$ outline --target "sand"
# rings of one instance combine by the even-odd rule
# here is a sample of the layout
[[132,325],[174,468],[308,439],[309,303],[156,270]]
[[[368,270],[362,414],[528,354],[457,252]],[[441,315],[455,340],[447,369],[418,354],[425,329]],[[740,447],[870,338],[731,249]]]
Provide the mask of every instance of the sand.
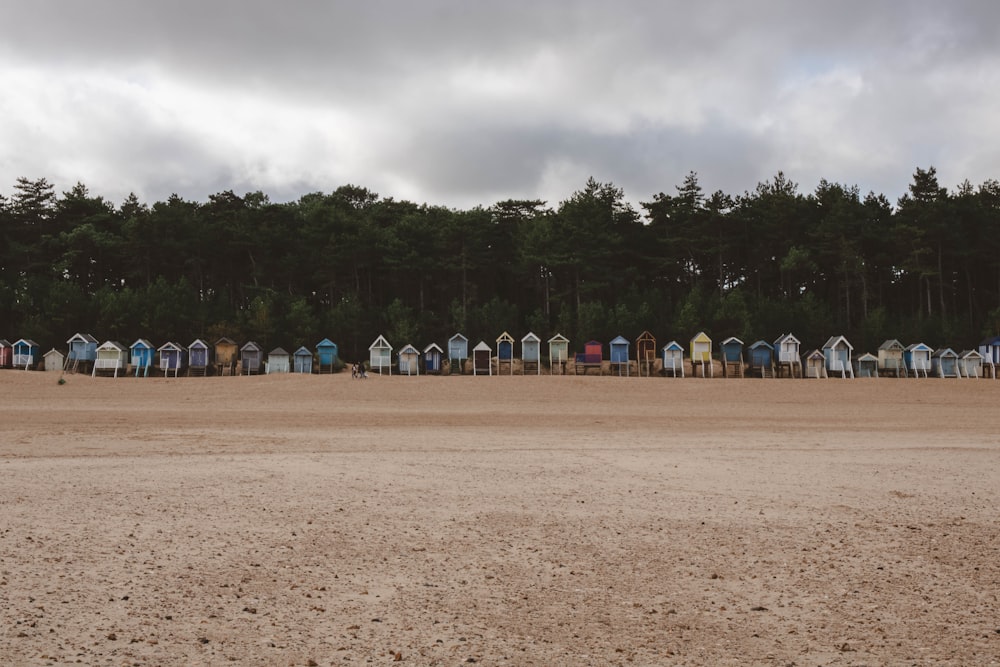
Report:
[[727,380],[585,377],[427,377],[273,376],[245,378],[112,379],[30,372],[1,371],[0,455],[0,663],[18,665],[300,665],[401,664],[422,665],[979,665],[1000,663],[1000,382],[985,380]]

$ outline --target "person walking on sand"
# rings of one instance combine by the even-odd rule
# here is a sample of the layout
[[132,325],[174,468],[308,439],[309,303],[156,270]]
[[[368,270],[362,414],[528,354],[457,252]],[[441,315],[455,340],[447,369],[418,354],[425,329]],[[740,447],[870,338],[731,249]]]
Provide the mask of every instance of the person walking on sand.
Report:
[[352,364],[351,374],[352,372],[352,379],[357,379],[358,377],[358,363],[356,362]]

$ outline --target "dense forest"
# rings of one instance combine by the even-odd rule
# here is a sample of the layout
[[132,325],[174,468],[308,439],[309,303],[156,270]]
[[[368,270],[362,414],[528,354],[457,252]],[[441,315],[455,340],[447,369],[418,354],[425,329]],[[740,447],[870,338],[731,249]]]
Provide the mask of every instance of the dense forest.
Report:
[[272,203],[265,193],[220,192],[199,203],[175,196],[149,205],[132,195],[118,207],[80,184],[59,195],[46,179],[19,179],[0,203],[0,338],[34,338],[43,348],[60,347],[77,331],[128,344],[140,337],[182,343],[223,336],[293,349],[328,337],[339,344],[343,358],[360,359],[378,333],[395,345],[443,343],[456,332],[492,342],[505,329],[518,338],[529,330],[545,339],[559,331],[571,339],[571,348],[588,339],[633,338],[646,329],[662,340],[687,340],[700,329],[715,337],[737,336],[748,342],[790,331],[811,348],[833,334],[845,334],[859,350],[873,350],[886,338],[964,349],[1000,330],[1000,183],[990,180],[976,187],[966,181],[952,193],[939,185],[935,168],[916,170],[906,193],[894,205],[884,196],[823,180],[808,194],[780,173],[744,194],[704,193],[695,175],[633,208],[620,188],[591,179],[554,208],[541,201],[513,200],[467,210],[393,200],[352,184],[285,203]]

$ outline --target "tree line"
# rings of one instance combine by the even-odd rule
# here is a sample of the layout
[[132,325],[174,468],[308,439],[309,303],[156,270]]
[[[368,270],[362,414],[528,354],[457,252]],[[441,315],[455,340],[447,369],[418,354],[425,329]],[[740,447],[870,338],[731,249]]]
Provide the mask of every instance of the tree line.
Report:
[[742,194],[705,193],[693,171],[668,193],[657,193],[635,210],[619,187],[591,179],[554,208],[539,200],[510,200],[464,210],[387,198],[354,184],[276,204],[261,192],[212,194],[202,203],[175,196],[149,205],[133,195],[117,206],[79,184],[59,195],[46,179],[19,178],[8,196],[0,196],[0,337],[33,339],[46,348],[62,346],[77,331],[128,344],[140,337],[182,343],[225,336],[293,349],[330,337],[348,360],[365,357],[370,341],[381,332],[393,345],[443,343],[456,332],[492,342],[505,329],[518,338],[530,329],[544,339],[560,331],[575,344],[650,331],[660,339],[685,341],[701,329],[716,337],[738,336],[748,343],[792,331],[807,346],[820,345],[829,335],[845,334],[857,349],[872,350],[887,338],[963,349],[1000,330],[1000,182],[964,183],[952,192],[940,186],[934,167],[916,170],[906,193],[894,205],[884,196],[824,180],[807,194],[781,173]]

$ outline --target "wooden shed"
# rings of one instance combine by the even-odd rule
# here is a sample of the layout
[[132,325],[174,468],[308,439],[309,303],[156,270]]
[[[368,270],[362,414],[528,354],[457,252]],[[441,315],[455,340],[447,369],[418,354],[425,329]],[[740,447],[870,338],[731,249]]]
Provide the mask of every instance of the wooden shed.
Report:
[[214,343],[215,357],[215,364],[218,375],[234,375],[236,371],[236,366],[238,358],[239,348],[236,342],[227,337],[222,337]]
[[150,369],[154,367],[154,361],[156,353],[156,349],[150,341],[140,338],[133,342],[130,348],[130,364],[136,377],[148,377]]
[[300,346],[293,354],[293,372],[301,374],[311,374],[313,369],[313,364],[314,358],[312,352],[304,346]]
[[69,372],[81,372],[85,373],[91,370],[93,363],[96,358],[96,352],[99,342],[95,337],[89,334],[81,333],[76,333],[67,341],[68,349],[65,361],[65,369]]
[[823,353],[826,359],[826,367],[828,375],[834,373],[838,374],[841,378],[853,378],[854,374],[851,356],[853,347],[843,335],[830,337],[823,346]]
[[696,369],[700,369],[702,378],[706,376],[705,368],[708,367],[710,372],[710,377],[714,377],[714,364],[711,352],[712,341],[705,332],[699,332],[690,340],[690,357],[692,365],[692,373],[695,374]]
[[723,377],[744,377],[743,341],[735,337],[729,337],[720,343],[720,355],[722,363]]
[[857,358],[856,363],[857,368],[856,373],[856,377],[865,378],[877,378],[879,374],[879,358],[875,355],[871,353],[864,353]]
[[529,369],[533,369],[536,375],[540,374],[541,364],[540,338],[531,331],[521,339],[522,351],[522,374],[527,374]]
[[210,364],[210,349],[208,344],[202,339],[197,339],[188,346],[188,377],[203,377],[207,375]]
[[397,354],[399,374],[408,376],[419,375],[420,369],[420,351],[414,346],[408,343],[402,347]]
[[934,350],[931,357],[931,372],[941,378],[959,378],[958,356],[956,352],[950,348],[945,347]]
[[656,338],[648,331],[643,331],[635,341],[636,347],[637,371],[638,375],[648,377],[652,376],[655,369],[655,363],[657,355]]
[[253,375],[261,373],[263,362],[263,350],[260,345],[253,341],[249,341],[240,348],[240,375]]
[[891,375],[898,378],[906,376],[906,369],[903,357],[905,349],[901,342],[895,339],[888,339],[879,346],[878,353],[878,371],[884,375]]
[[683,351],[683,346],[674,340],[666,344],[662,349],[662,372],[664,376],[669,375],[673,377],[684,377],[685,373]]
[[291,356],[289,352],[281,347],[276,347],[269,352],[266,364],[266,374],[279,374],[291,372]]
[[484,341],[480,341],[473,349],[473,375],[492,375],[492,348]]
[[610,371],[613,375],[616,371],[619,376],[625,375],[626,377],[630,376],[630,352],[629,354],[630,343],[627,339],[619,335],[613,339],[609,344]]
[[96,377],[97,373],[104,374],[110,374],[116,377],[125,373],[128,362],[128,349],[118,342],[109,340],[99,346],[96,351],[96,355],[92,371],[92,376]]
[[907,373],[916,378],[923,377],[928,377],[932,366],[931,361],[932,349],[924,343],[917,343],[907,346],[904,350],[904,362]]
[[548,340],[549,354],[550,372],[554,374],[558,370],[560,374],[565,374],[568,357],[568,349],[569,339],[559,333],[557,333]]
[[799,377],[803,377],[803,372],[800,347],[801,343],[792,333],[783,334],[777,338],[774,344],[777,374],[781,376],[786,370],[791,378]]
[[443,361],[444,353],[441,347],[435,343],[431,343],[423,349],[424,369],[425,374],[440,374],[443,369]]
[[13,367],[15,368],[28,370],[34,368],[39,359],[39,345],[31,339],[21,338],[14,343],[12,347],[12,359]]
[[0,339],[0,368],[11,368],[13,365],[13,346],[7,339]]
[[328,374],[334,372],[339,358],[339,350],[337,344],[327,338],[316,344],[316,355],[318,370],[319,374]]
[[53,348],[48,352],[43,355],[44,369],[47,372],[62,371],[64,367],[65,357],[62,352]]
[[391,376],[392,358],[392,353],[393,349],[383,335],[379,335],[369,347],[369,368],[373,371],[377,370],[380,376],[384,371]]
[[468,338],[461,333],[457,333],[448,340],[448,356],[451,374],[460,374],[464,373],[464,361],[469,357],[468,342]]
[[976,379],[983,377],[983,357],[977,350],[964,350],[958,353],[958,368],[961,375],[965,378]]
[[159,367],[165,376],[170,376],[179,377],[182,370],[186,368],[187,361],[185,348],[174,342],[168,342],[158,348],[159,356]]
[[749,364],[750,373],[758,375],[762,378],[775,377],[776,372],[775,365],[775,351],[773,346],[765,340],[758,340],[748,347]]
[[498,374],[501,374],[505,363],[509,374],[513,374],[514,343],[514,339],[509,333],[505,331],[496,339],[497,349],[497,366]]
[[828,377],[826,367],[826,359],[822,351],[815,348],[814,350],[806,354],[804,359],[803,368],[805,378],[824,378]]
[[980,344],[978,350],[983,359],[983,374],[995,379],[997,378],[996,370],[1000,363],[1000,336],[995,336],[984,339]]
[[574,367],[575,374],[586,374],[590,368],[597,368],[599,375],[603,375],[603,346],[601,342],[595,340],[591,340],[584,344],[584,352],[575,354]]

